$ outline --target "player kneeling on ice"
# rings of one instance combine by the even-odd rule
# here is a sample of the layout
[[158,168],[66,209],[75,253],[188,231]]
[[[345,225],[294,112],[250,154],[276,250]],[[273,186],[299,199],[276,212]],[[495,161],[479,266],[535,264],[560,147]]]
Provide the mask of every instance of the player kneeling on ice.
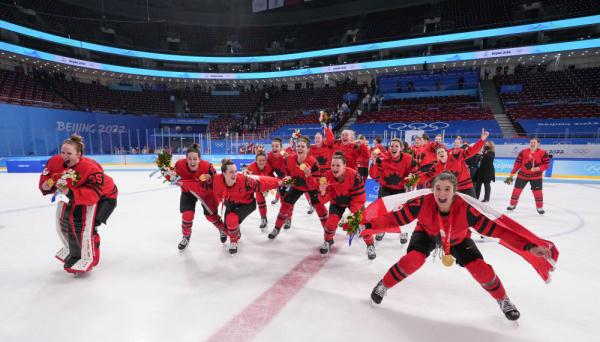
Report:
[[213,178],[213,191],[218,201],[222,202],[225,207],[224,221],[230,241],[229,253],[233,254],[237,253],[240,231],[239,226],[243,220],[255,210],[257,206],[255,197],[255,193],[264,192],[276,188],[282,184],[282,180],[273,177],[245,175],[237,173],[237,166],[229,159],[223,159],[221,166],[222,174],[215,175]]
[[455,259],[457,264],[465,268],[482,287],[497,301],[508,320],[517,320],[521,314],[509,299],[499,278],[492,267],[486,263],[476,245],[470,237],[469,227],[473,227],[480,234],[499,239],[501,244],[520,255],[532,265],[544,281],[548,282],[559,253],[552,242],[541,239],[515,221],[471,197],[457,192],[457,179],[453,174],[445,172],[435,177],[432,182],[433,190],[425,189],[405,194],[395,195],[379,199],[368,207],[363,214],[366,229],[360,235],[375,234],[382,231],[398,232],[397,226],[403,226],[416,219],[417,224],[410,240],[406,255],[393,265],[375,287],[370,295],[373,301],[379,305],[389,289],[419,269],[433,250],[437,248],[439,253],[443,254],[442,263],[446,266],[452,266]]
[[101,166],[95,161],[83,156],[84,146],[82,137],[73,134],[69,139],[65,140],[61,147],[61,154],[50,158],[40,178],[39,185],[40,189],[44,195],[54,194],[53,200],[58,197],[56,216],[56,228],[63,245],[55,257],[63,263],[65,271],[72,273],[86,273],[99,263],[100,255],[100,237],[97,231],[98,226],[105,223],[115,208],[118,191],[111,177],[105,175]]
[[[327,254],[331,246],[334,242],[334,236],[343,213],[347,208],[353,214],[362,210],[366,201],[366,196],[363,178],[354,170],[346,167],[346,160],[344,156],[341,152],[337,152],[332,156],[331,167],[331,171],[326,172],[319,182],[319,188],[321,196],[325,198],[323,202],[330,201],[329,214],[324,226],[324,242],[320,249],[320,254]],[[367,255],[370,260],[375,259],[376,255],[375,248],[372,235],[365,235],[364,240],[367,245]]]

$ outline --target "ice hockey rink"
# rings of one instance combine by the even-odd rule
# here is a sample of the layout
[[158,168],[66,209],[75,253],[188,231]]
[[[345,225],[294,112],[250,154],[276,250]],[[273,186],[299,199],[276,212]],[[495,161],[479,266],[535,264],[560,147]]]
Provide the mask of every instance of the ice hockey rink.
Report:
[[[521,316],[517,324],[508,321],[492,298],[460,267],[447,268],[432,258],[415,274],[389,291],[380,306],[371,307],[370,291],[392,264],[406,253],[397,236],[389,233],[377,246],[377,260],[367,261],[364,243],[356,240],[349,247],[345,233],[338,231],[333,253],[322,259],[317,252],[323,238],[317,215],[306,215],[308,206],[304,197],[297,203],[291,230],[283,232],[272,242],[260,231],[258,211],[254,213],[241,225],[242,235],[238,254],[232,257],[219,241],[217,232],[197,210],[191,244],[183,254],[176,249],[180,238],[179,190],[148,177],[148,171],[110,171],[120,190],[117,208],[107,226],[100,226],[102,261],[91,273],[76,278],[62,270],[62,265],[52,256],[60,248],[53,221],[55,206],[37,190],[38,174],[0,174],[0,341],[123,341],[140,342],[163,341],[468,341],[598,341],[600,317],[598,291],[600,276],[600,217],[598,202],[600,183],[544,183],[546,215],[540,216],[535,212],[532,194],[527,187],[513,217],[542,237],[553,241],[561,252],[551,284],[545,284],[530,265],[513,253],[491,240],[477,241],[485,260],[494,267]],[[499,181],[492,186],[491,206],[504,211],[512,188]],[[273,226],[279,205],[268,204],[269,229]]]

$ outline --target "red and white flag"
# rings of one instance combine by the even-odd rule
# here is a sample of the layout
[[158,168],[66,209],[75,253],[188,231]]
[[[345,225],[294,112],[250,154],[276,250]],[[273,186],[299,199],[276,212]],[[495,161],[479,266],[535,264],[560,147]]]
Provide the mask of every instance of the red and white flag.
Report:
[[[528,242],[537,246],[543,246],[548,248],[552,254],[551,258],[538,257],[528,251],[521,250],[521,246],[515,246],[512,241],[500,239],[499,243],[509,249],[518,254],[531,264],[546,283],[550,282],[550,272],[554,271],[556,262],[558,258],[559,253],[554,243],[540,238],[522,225],[506,215],[499,212],[490,206],[462,193],[455,193],[459,196],[472,207],[501,227],[512,232]],[[432,193],[431,189],[424,189],[415,191],[384,197],[377,200],[369,205],[363,212],[363,222],[366,223],[374,220],[402,207],[409,200]],[[388,227],[374,227],[362,231],[361,236],[376,234],[383,232],[399,233],[400,229],[396,226],[390,226]]]

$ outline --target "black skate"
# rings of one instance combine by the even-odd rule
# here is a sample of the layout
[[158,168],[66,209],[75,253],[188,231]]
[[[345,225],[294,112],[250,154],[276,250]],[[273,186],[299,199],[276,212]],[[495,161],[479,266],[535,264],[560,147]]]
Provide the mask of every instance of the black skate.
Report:
[[284,224],[283,227],[284,230],[289,230],[291,226],[291,221],[290,219],[286,219]]
[[505,299],[498,300],[498,304],[508,320],[515,321],[519,319],[520,315],[520,313],[508,297],[503,298]]
[[536,209],[538,213],[538,214],[542,215],[545,214],[545,210],[542,208],[536,208]]
[[328,254],[331,248],[331,245],[335,244],[333,240],[330,241],[324,241],[320,248],[320,253],[322,256]]
[[376,285],[372,291],[371,296],[372,302],[376,304],[380,304],[382,301],[384,296],[386,296],[387,292],[387,287],[383,284],[383,280],[380,280],[377,285]]
[[376,253],[374,244],[372,244],[367,246],[367,255],[369,260],[372,260],[376,258]]
[[509,205],[507,208],[507,211],[511,211],[515,210],[516,206]]
[[261,219],[261,223],[259,227],[262,230],[266,228],[267,226],[267,219],[266,217],[262,217]]
[[238,250],[238,243],[236,242],[231,242],[229,248],[229,253],[232,254],[236,254]]
[[379,233],[381,234],[376,234],[375,238],[377,242],[378,241],[382,241],[382,240],[385,235],[385,233]]
[[275,239],[278,235],[280,231],[280,228],[275,227],[272,232],[268,234],[268,238],[271,239]]
[[400,233],[400,243],[402,244],[406,244],[408,241],[408,233]]
[[314,213],[314,209],[315,210],[313,206],[310,206],[308,212],[307,210],[307,214],[309,214],[309,215]]
[[178,250],[181,252],[185,250],[189,245],[191,236],[183,236],[182,240],[181,241],[178,246]]
[[221,243],[225,243],[227,240],[227,235],[224,230],[219,230],[220,239]]

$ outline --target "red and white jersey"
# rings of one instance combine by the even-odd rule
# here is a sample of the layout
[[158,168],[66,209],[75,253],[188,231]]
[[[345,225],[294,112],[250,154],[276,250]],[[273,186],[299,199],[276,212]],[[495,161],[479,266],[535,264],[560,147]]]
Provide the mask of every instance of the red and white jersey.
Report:
[[414,171],[413,159],[411,155],[401,152],[398,159],[391,158],[391,154],[387,153],[381,153],[374,163],[372,163],[369,169],[369,173],[370,177],[376,180],[381,186],[392,189],[404,189],[405,179],[410,173]]
[[269,164],[268,162],[262,170],[260,170],[257,163],[256,162],[252,162],[248,167],[248,172],[253,175],[262,176],[274,176],[274,174],[273,170]]
[[324,177],[326,178],[328,183],[325,197],[328,198],[331,203],[339,206],[349,208],[352,213],[354,213],[363,208],[366,201],[366,195],[364,183],[361,176],[354,170],[347,167],[343,180],[339,180],[333,176],[332,170],[327,172]]
[[[43,195],[47,195],[56,192],[56,182],[69,168],[64,162],[63,158],[59,155],[54,155],[47,161],[46,165],[39,178],[39,188]],[[42,184],[49,180],[52,179],[53,185],[50,190],[47,191],[42,189]]]
[[92,205],[97,203],[100,199],[104,198],[117,199],[118,192],[117,188],[112,178],[104,173],[103,168],[94,160],[87,158],[81,158],[77,164],[70,168],[78,174],[80,180],[75,184],[68,184],[70,190],[68,196],[73,198],[73,205]]
[[331,163],[333,152],[333,144],[335,140],[334,135],[331,129],[327,128],[325,131],[325,137],[321,147],[317,147],[316,145],[312,145],[310,149],[310,155],[314,157],[317,160],[321,174],[322,175],[331,168]]
[[[528,147],[520,152],[515,161],[511,174],[518,172],[518,176],[522,178],[531,179],[541,179],[544,171],[548,168],[550,159],[546,151],[539,148],[533,151]],[[532,171],[531,169],[538,166],[539,170],[537,171]]]
[[234,208],[239,205],[249,204],[255,201],[254,193],[262,192],[277,188],[279,180],[277,178],[264,176],[250,176],[239,174],[236,175],[236,180],[233,186],[230,187],[226,185],[224,177],[221,173],[214,176],[212,184],[214,193],[218,201],[221,201],[228,208]]
[[[318,164],[314,156],[308,155],[303,162],[298,162],[298,155],[293,155],[287,157],[286,164],[286,176],[290,176],[294,181],[292,188],[302,191],[308,191],[318,189],[318,183],[315,177],[319,177],[320,173]],[[300,169],[300,164],[304,164],[311,170],[311,174],[307,177],[304,171]]]
[[346,159],[346,167],[356,170],[358,169],[358,160],[361,158],[365,158],[368,160],[370,156],[368,147],[363,144],[357,144],[354,142],[343,144],[341,140],[339,140],[334,143],[333,149],[334,153],[338,151],[342,152]]
[[195,172],[189,169],[186,159],[180,159],[175,164],[175,172],[180,178],[181,188],[182,192],[188,192],[192,191],[200,196],[211,193],[210,184],[212,180],[204,181],[204,182],[200,180],[200,175],[207,174],[212,177],[216,175],[216,171],[211,163],[205,160],[200,160],[199,164]]
[[274,173],[276,174],[278,178],[283,178],[285,175],[285,158],[279,153],[277,153],[269,152],[267,156],[267,160]]

